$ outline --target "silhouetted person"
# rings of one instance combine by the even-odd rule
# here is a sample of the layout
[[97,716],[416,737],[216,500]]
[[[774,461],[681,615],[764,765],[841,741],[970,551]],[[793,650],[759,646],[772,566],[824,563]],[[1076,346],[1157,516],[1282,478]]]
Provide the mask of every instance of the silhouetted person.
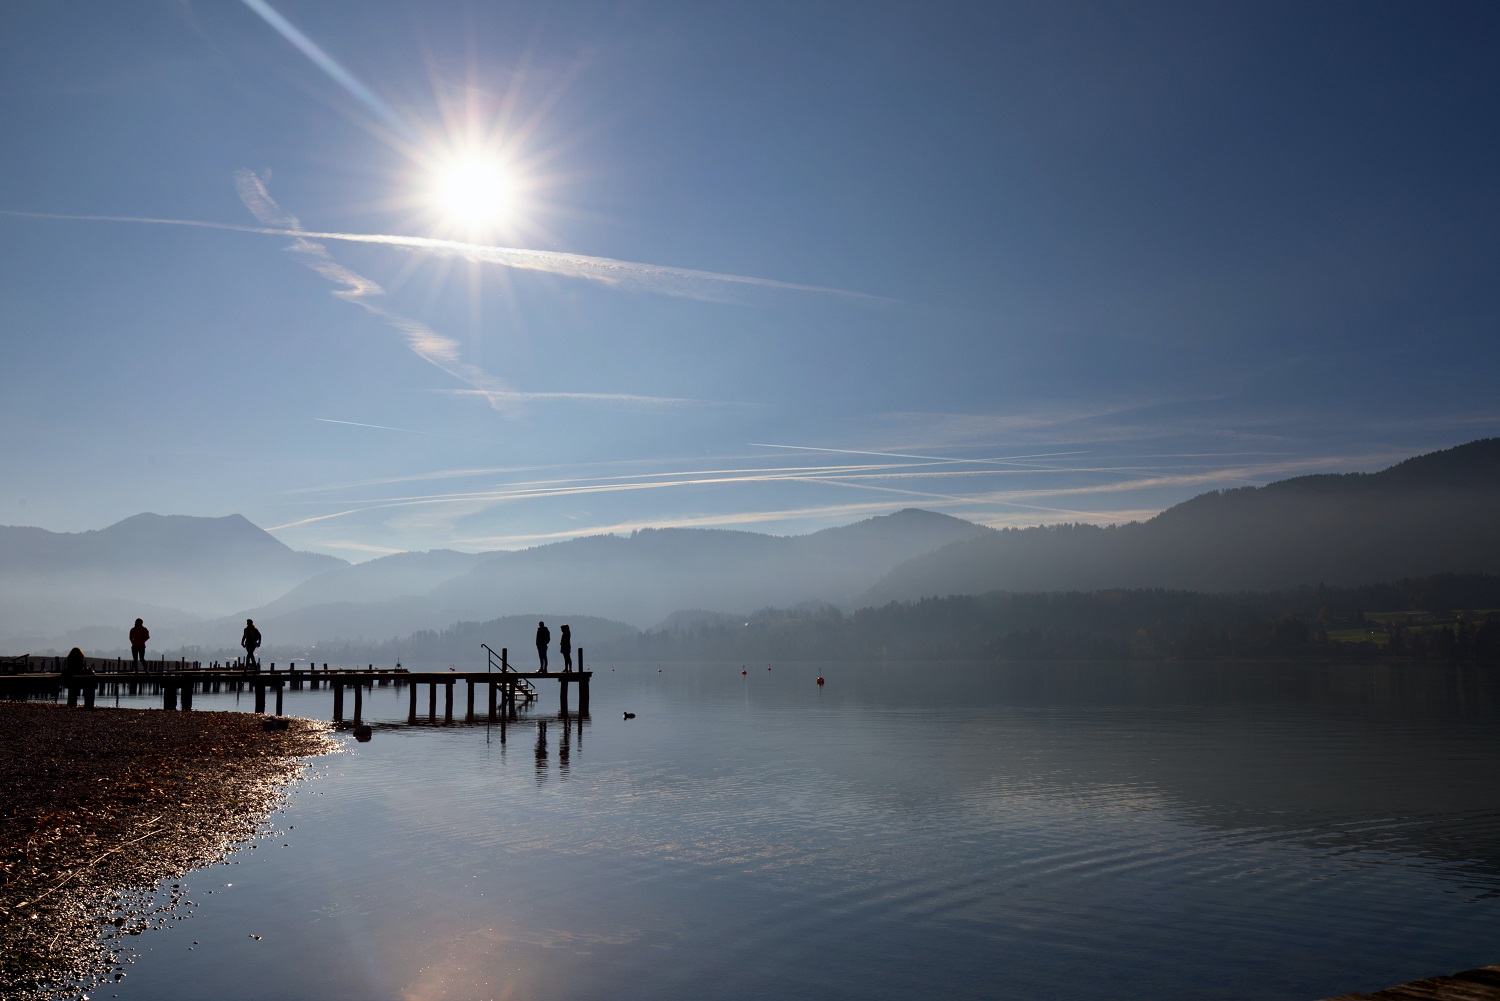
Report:
[[536,636],[536,643],[540,664],[540,673],[547,673],[548,665],[548,647],[551,638],[551,634],[544,621],[539,621]]
[[149,630],[145,627],[141,618],[137,618],[134,625],[129,633],[133,668],[143,668],[145,664],[145,650],[146,644],[150,637]]
[[559,649],[564,661],[564,671],[568,672],[572,671],[572,645],[569,625],[563,624],[560,628],[560,642]]
[[67,655],[61,672],[64,677],[70,677],[88,674],[92,673],[87,666],[86,657],[79,647],[73,647]]
[[261,644],[261,634],[255,626],[252,619],[247,619],[247,624],[242,635],[241,646],[245,649],[247,666],[253,665],[255,661],[255,651]]

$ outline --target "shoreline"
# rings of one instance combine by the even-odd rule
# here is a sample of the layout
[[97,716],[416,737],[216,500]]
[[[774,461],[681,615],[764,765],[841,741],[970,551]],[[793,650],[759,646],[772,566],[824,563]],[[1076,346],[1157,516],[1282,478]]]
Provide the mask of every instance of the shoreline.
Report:
[[52,987],[117,980],[123,958],[109,943],[149,927],[142,894],[163,879],[221,859],[252,835],[304,769],[305,759],[335,750],[328,723],[288,718],[286,730],[265,730],[265,717],[233,712],[167,712],[156,709],[73,709],[48,702],[0,702],[0,998],[45,996]]

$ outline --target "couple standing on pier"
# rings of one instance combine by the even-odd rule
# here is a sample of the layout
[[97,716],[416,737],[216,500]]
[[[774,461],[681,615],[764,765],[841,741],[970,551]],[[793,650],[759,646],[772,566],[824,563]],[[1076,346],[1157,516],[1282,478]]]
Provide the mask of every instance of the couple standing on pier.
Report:
[[[536,643],[540,664],[540,673],[548,673],[548,648],[551,638],[551,633],[544,621],[539,621],[536,633]],[[564,659],[564,672],[571,672],[573,668],[572,663],[572,647],[570,629],[570,625],[564,624],[560,627],[559,651]]]

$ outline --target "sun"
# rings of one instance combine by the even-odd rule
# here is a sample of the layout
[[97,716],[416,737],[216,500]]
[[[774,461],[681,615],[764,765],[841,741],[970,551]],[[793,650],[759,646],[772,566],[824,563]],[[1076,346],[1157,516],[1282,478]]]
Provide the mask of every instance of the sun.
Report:
[[506,228],[517,220],[521,201],[520,183],[512,167],[496,156],[484,154],[460,154],[445,159],[433,166],[430,184],[430,196],[433,209],[446,228],[472,235],[480,235]]

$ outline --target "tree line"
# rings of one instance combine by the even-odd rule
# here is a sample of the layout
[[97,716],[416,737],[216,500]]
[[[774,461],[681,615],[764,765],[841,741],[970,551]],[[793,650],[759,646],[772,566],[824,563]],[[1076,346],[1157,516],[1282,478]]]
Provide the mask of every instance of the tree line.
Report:
[[1155,589],[1046,593],[999,592],[898,602],[846,612],[832,606],[793,610],[763,610],[739,622],[702,624],[689,628],[648,630],[595,645],[595,656],[623,660],[734,660],[757,661],[866,659],[1047,660],[1242,659],[1301,657],[1401,657],[1421,659],[1500,659],[1500,577],[1484,575],[1440,575],[1358,587],[1309,586],[1273,591],[1223,594]]

